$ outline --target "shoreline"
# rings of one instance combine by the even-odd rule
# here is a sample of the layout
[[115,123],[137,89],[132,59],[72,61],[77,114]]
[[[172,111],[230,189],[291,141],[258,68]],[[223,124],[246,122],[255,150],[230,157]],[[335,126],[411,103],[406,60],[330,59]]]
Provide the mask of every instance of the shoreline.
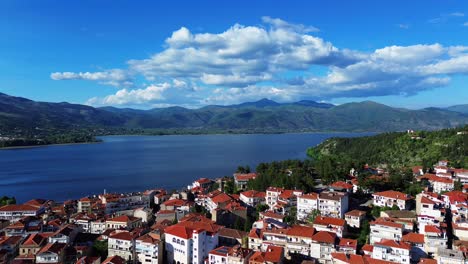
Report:
[[1,147],[0,150],[0,151],[5,150],[16,150],[23,149],[38,148],[54,146],[58,146],[75,145],[80,145],[93,144],[104,143],[102,141],[98,141],[94,142],[86,142],[68,143],[64,143],[48,144],[38,145],[20,146]]

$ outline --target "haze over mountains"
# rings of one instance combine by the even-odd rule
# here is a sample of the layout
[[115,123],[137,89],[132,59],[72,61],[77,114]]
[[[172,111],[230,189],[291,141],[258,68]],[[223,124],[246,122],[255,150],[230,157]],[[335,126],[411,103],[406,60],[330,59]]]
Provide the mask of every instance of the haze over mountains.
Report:
[[28,131],[55,129],[117,128],[132,129],[190,129],[207,131],[242,132],[259,132],[264,133],[275,132],[324,131],[399,131],[409,129],[417,129],[432,130],[463,125],[468,123],[467,105],[453,107],[445,109],[431,108],[412,110],[392,107],[370,101],[343,104],[338,106],[310,101],[302,101],[291,103],[280,103],[266,99],[255,102],[249,102],[236,105],[222,106],[213,105],[195,109],[190,109],[179,107],[158,108],[149,110],[141,110],[125,108],[106,107],[98,108],[78,104],[38,102],[19,97],[15,97],[0,93],[0,129],[2,135]]

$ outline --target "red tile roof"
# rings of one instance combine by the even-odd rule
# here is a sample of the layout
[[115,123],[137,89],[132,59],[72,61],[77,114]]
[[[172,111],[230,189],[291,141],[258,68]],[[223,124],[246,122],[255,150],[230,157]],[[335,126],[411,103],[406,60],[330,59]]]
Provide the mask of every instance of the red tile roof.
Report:
[[288,236],[305,237],[312,238],[315,232],[315,230],[314,228],[309,226],[293,225],[287,230],[287,234]]
[[319,242],[322,243],[335,244],[336,238],[337,238],[336,233],[334,233],[326,231],[319,231],[312,237],[313,241]]
[[424,236],[423,234],[413,233],[412,232],[405,235],[403,235],[402,240],[403,241],[415,244],[424,244]]
[[110,234],[109,238],[114,239],[122,240],[131,241],[137,237],[137,234],[127,231],[115,231]]
[[377,246],[384,247],[398,248],[410,251],[412,246],[408,243],[400,241],[399,241],[392,240],[384,239],[379,242],[375,242],[374,245],[374,247],[379,247]]
[[0,211],[1,211],[7,212],[6,211],[10,212],[15,211],[31,211],[35,212],[39,209],[30,205],[6,205],[2,207],[1,206]]
[[364,211],[357,210],[353,210],[351,211],[350,211],[346,213],[345,212],[345,216],[350,216],[359,217],[366,214],[366,212]]
[[334,260],[338,260],[345,263],[350,264],[365,264],[363,256],[354,254],[347,254],[343,252],[335,252],[331,253],[332,257]]
[[236,173],[235,175],[234,173],[235,180],[238,181],[248,181],[252,179],[254,179],[258,176],[257,175],[256,173],[240,174]]
[[316,225],[322,225],[326,226],[330,225],[337,226],[344,226],[346,222],[345,220],[338,218],[327,217],[321,216],[317,216],[313,224]]
[[369,244],[365,244],[362,248],[362,251],[369,252],[373,252],[373,248],[374,248],[373,246]]
[[266,197],[266,193],[264,192],[259,192],[254,190],[250,190],[248,191],[242,192],[241,195],[242,195],[249,198],[264,198]]
[[164,230],[166,234],[169,234],[186,239],[191,238],[194,231],[200,232],[205,231],[209,233],[216,233],[223,227],[215,224],[212,221],[204,217],[194,215],[189,218],[184,217],[180,222],[174,225],[168,227]]
[[66,246],[68,246],[64,243],[50,243],[48,244],[42,248],[41,248],[37,254],[40,254],[45,252],[49,252],[58,253],[65,249]]
[[342,189],[353,189],[353,185],[345,182],[343,181],[337,181],[339,182],[335,182],[330,185],[332,187]]
[[425,225],[425,233],[434,233],[441,234],[442,232],[440,228],[436,226],[432,225]]
[[117,256],[111,256],[109,257],[101,263],[104,264],[124,264],[126,263],[125,259],[121,258],[123,257]]
[[305,194],[299,197],[303,199],[313,200],[317,200],[318,198],[318,194],[316,193],[308,193],[310,194]]
[[122,215],[106,220],[109,222],[117,222],[124,223],[135,222],[141,220],[141,219],[136,217],[124,215]]
[[437,260],[433,259],[423,258],[422,257],[418,263],[419,264],[438,264]]
[[47,241],[47,238],[40,233],[35,233],[37,234],[32,234],[28,236],[28,238],[21,244],[24,246],[40,246]]
[[388,191],[378,192],[373,194],[373,196],[381,196],[394,199],[404,200],[408,200],[412,199],[412,197],[404,193],[396,191],[390,190]]
[[353,248],[355,251],[357,248],[357,244],[358,244],[357,240],[353,239],[345,238],[341,238],[339,242],[339,247],[342,248]]
[[388,218],[381,217],[379,218],[378,218],[374,221],[369,224],[372,225],[380,225],[397,228],[403,229],[404,227],[404,225],[399,223],[397,223]]
[[269,245],[266,251],[264,252],[257,251],[250,257],[250,261],[258,262],[263,263],[278,263],[282,260],[283,256],[283,248],[277,246]]

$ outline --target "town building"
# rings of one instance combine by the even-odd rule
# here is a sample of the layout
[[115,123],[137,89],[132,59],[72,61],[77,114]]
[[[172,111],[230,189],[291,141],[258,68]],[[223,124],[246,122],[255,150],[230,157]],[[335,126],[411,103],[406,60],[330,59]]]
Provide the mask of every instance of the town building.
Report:
[[395,204],[401,210],[409,210],[411,205],[410,202],[413,199],[410,195],[396,191],[391,190],[387,191],[379,192],[372,194],[373,198],[373,203],[375,206],[386,207],[393,207]]
[[318,210],[319,210],[321,215],[324,216],[339,218],[344,218],[344,214],[348,211],[349,201],[349,195],[348,193],[332,191],[327,191],[319,194]]

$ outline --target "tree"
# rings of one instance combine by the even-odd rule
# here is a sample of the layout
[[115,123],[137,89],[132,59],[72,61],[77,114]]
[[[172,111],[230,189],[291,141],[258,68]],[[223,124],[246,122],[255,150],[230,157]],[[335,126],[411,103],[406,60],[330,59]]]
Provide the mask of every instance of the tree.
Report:
[[314,209],[309,215],[307,219],[308,222],[313,223],[317,217],[318,216],[322,215],[321,214],[320,210],[316,209]]
[[463,187],[463,185],[460,180],[459,178],[458,180],[454,182],[454,190],[461,191],[462,191]]
[[357,240],[358,240],[358,244],[362,246],[363,245],[367,243],[370,232],[370,227],[369,223],[367,219],[364,219],[362,223],[359,236]]
[[285,219],[284,219],[287,224],[292,225],[296,223],[297,221],[297,207],[294,206],[290,208],[289,214],[286,215]]
[[108,252],[108,241],[106,240],[101,240],[103,241],[97,240],[96,240],[93,245],[92,250],[92,255],[101,257],[101,260],[104,260],[107,256]]
[[228,179],[230,180],[226,181],[224,188],[224,192],[228,194],[231,194],[235,193],[235,184],[233,179]]

